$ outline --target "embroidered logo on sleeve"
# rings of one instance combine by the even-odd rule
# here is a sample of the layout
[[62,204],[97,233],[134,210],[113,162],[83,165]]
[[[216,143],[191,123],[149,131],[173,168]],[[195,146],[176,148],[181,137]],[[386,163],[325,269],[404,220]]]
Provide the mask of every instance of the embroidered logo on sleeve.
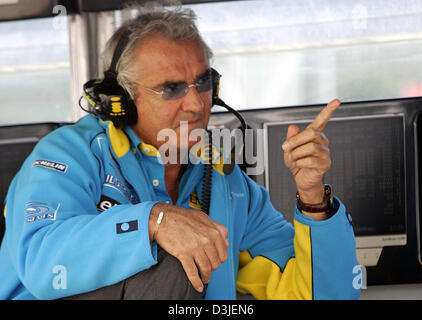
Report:
[[64,164],[52,161],[44,160],[36,160],[33,164],[32,166],[38,166],[54,170],[59,171],[65,173],[67,170],[68,166]]
[[136,220],[132,220],[134,221],[130,221],[116,224],[116,233],[119,234],[134,231],[138,230],[138,221]]
[[26,223],[29,223],[42,220],[56,220],[56,215],[60,207],[60,202],[57,207],[58,208],[53,209],[48,205],[46,203],[36,202],[28,202],[25,207],[25,214],[24,218]]

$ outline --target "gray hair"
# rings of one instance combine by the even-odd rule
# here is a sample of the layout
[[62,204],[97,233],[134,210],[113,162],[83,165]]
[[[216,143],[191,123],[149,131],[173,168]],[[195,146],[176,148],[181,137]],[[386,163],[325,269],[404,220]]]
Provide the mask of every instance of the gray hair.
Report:
[[179,6],[170,9],[160,6],[144,6],[138,9],[138,15],[134,18],[125,22],[112,36],[107,43],[103,54],[104,60],[103,66],[104,70],[108,69],[111,63],[115,49],[119,40],[126,30],[130,30],[129,38],[125,48],[122,53],[116,67],[118,83],[127,91],[132,99],[136,99],[134,87],[135,82],[140,75],[132,69],[135,47],[140,44],[143,39],[147,38],[151,34],[158,33],[170,40],[185,41],[198,40],[204,48],[208,62],[213,56],[212,51],[202,38],[195,24],[196,16],[193,10]]

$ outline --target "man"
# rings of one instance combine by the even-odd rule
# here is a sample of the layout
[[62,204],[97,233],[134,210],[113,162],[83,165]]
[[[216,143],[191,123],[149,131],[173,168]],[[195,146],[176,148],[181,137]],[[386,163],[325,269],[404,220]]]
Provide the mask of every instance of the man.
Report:
[[[212,74],[209,63],[211,53],[196,29],[191,10],[157,10],[141,14],[120,28],[110,40],[106,53],[106,65],[110,66],[120,39],[129,34],[116,67],[117,79],[136,104],[136,123],[119,128],[111,121],[88,115],[73,125],[58,129],[39,142],[12,183],[6,201],[6,235],[0,251],[0,297],[4,299],[56,299],[60,298],[101,299],[236,299],[236,291],[262,299],[308,299],[357,298],[360,291],[353,288],[353,268],[357,265],[353,232],[340,199],[328,204],[322,179],[330,164],[328,141],[322,131],[340,102],[335,100],[328,104],[303,133],[295,126],[290,126],[283,147],[286,164],[294,175],[302,211],[296,208],[294,229],[271,205],[267,191],[255,183],[236,166],[231,174],[224,174],[219,165],[213,165],[211,199],[209,216],[202,211],[204,162],[182,165],[181,161],[198,141],[183,141],[182,128],[190,132],[207,127],[212,105]],[[178,139],[173,145],[180,157],[178,163],[163,163],[159,150],[166,142],[159,138],[163,129],[172,129]]]

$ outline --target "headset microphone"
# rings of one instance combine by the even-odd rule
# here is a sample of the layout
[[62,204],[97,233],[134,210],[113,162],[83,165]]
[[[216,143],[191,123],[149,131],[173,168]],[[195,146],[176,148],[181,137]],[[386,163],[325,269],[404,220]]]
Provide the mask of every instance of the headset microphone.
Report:
[[[247,166],[245,159],[245,150],[246,130],[248,126],[245,120],[239,112],[227,105],[224,101],[217,97],[213,97],[213,105],[218,105],[223,107],[233,114],[239,120],[241,124],[240,128],[242,132],[242,144],[239,149],[235,144],[231,150],[230,159],[229,163],[223,163],[223,174],[227,175],[231,174],[234,169],[237,159],[241,159],[242,163],[239,164],[239,167],[243,170],[245,170]],[[240,152],[237,151],[240,150]]]
[[[211,68],[212,72],[213,86],[212,101],[212,105],[218,105],[223,107],[231,113],[239,120],[241,124],[240,128],[242,132],[242,146],[239,148],[234,145],[231,150],[230,160],[229,163],[223,163],[223,173],[228,175],[231,174],[234,169],[237,159],[241,159],[243,163],[239,164],[241,169],[245,171],[247,166],[245,156],[244,147],[245,149],[246,130],[248,126],[245,120],[240,113],[226,104],[219,96],[220,81],[221,75],[215,70]],[[240,150],[239,154],[237,154],[236,150]]]

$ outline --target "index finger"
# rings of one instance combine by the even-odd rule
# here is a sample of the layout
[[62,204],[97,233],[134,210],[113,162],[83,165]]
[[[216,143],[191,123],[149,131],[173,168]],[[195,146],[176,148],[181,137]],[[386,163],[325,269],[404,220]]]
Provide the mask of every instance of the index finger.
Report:
[[335,99],[328,103],[326,107],[324,107],[314,120],[308,127],[311,127],[320,131],[322,131],[325,127],[334,112],[339,106],[341,102],[337,99]]
[[196,291],[201,292],[202,292],[204,287],[198,273],[198,269],[193,259],[179,259],[186,274],[189,280]]

